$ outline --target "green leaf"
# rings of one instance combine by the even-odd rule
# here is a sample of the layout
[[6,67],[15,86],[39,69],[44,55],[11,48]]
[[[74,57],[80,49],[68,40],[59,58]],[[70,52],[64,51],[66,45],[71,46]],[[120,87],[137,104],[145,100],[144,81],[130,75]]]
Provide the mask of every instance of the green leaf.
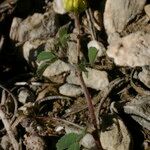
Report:
[[67,45],[67,41],[69,40],[70,36],[68,33],[68,26],[65,26],[59,29],[59,38],[58,38],[62,47],[66,47]]
[[85,75],[88,79],[88,70],[86,68],[85,64],[83,64],[82,62],[78,65],[80,70],[84,72]]
[[56,58],[56,55],[55,55],[51,52],[42,51],[37,57],[37,60],[38,62],[46,60],[52,60]]
[[96,58],[98,51],[95,47],[90,47],[88,50],[88,56],[90,64],[93,65],[96,59]]
[[49,62],[45,62],[41,64],[38,68],[36,72],[38,76],[42,76],[42,75],[45,70],[50,64]]
[[74,144],[78,142],[78,144],[80,140],[79,136],[80,138],[80,134],[72,133],[71,133],[64,135],[57,143],[56,145],[57,149],[58,150],[62,150],[69,149],[71,147],[78,147],[76,146],[78,145]]
[[80,144],[77,142],[73,144],[67,149],[70,150],[80,150]]
[[63,27],[59,29],[59,37],[61,38],[65,35],[66,35],[68,31],[67,27]]

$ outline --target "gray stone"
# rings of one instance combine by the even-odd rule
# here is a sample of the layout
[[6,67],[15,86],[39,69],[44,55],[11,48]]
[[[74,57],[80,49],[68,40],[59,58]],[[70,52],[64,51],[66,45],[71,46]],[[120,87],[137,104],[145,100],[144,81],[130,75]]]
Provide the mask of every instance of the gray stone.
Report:
[[63,85],[59,87],[59,92],[60,94],[72,97],[77,97],[81,95],[82,93],[83,95],[83,92],[81,88],[82,87],[80,87],[76,85],[66,83],[66,84]]
[[[108,80],[107,73],[105,71],[101,71],[89,68],[87,68],[88,74],[88,78],[83,71],[83,73],[82,73],[84,81],[85,81],[86,86],[97,90],[101,90],[105,87],[108,86],[109,82]],[[79,81],[75,73],[75,72],[72,71],[68,77],[67,77],[66,81],[69,83],[77,85],[80,85]]]
[[150,19],[150,4],[146,5],[144,8],[145,12]]
[[[107,126],[102,126],[102,131],[100,135],[100,139],[103,149],[112,150],[129,150],[131,147],[132,139],[126,127],[123,122],[119,117],[115,116],[108,115],[107,118],[105,118],[104,123]],[[110,121],[109,123],[107,122]],[[106,120],[106,123],[105,121]]]
[[141,72],[138,74],[139,80],[145,84],[149,89],[150,87],[150,67],[143,67],[142,72]]
[[93,40],[89,42],[87,46],[89,50],[90,47],[93,47],[97,49],[98,51],[97,55],[97,59],[100,57],[104,56],[106,52],[106,50],[103,44],[102,43],[95,40]]
[[141,66],[150,65],[150,35],[149,33],[139,32],[133,33],[126,36],[122,38],[121,38],[115,42],[109,45],[107,52],[106,52],[109,57],[113,58],[116,65],[123,66],[128,66],[132,67]]
[[23,20],[19,18],[14,17],[11,27],[10,34],[10,38],[13,40],[21,42],[24,42],[29,40],[38,39],[54,36],[56,33],[58,29],[58,18],[54,11],[51,10],[43,14],[37,13],[35,13],[31,16],[30,16]]
[[106,2],[104,16],[104,25],[108,35],[111,33],[118,32],[122,32],[127,25],[131,20],[135,18],[136,15],[141,13],[143,9],[146,2],[146,0],[112,0],[107,0]]
[[58,75],[63,73],[66,72],[70,71],[70,66],[66,63],[60,60],[56,60],[56,61],[48,66],[43,73],[43,76],[48,78],[52,76]]
[[125,113],[130,114],[132,118],[142,126],[145,128],[148,128],[146,129],[150,130],[150,96],[145,96],[141,97],[138,96],[130,102],[126,104],[123,108],[124,108]]

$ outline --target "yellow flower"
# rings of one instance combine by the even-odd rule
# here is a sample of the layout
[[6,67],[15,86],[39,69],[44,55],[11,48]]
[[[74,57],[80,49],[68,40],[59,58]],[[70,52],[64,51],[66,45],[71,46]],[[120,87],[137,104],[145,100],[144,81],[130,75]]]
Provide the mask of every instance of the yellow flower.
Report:
[[79,13],[83,11],[87,8],[87,1],[85,0],[63,0],[64,8],[67,12],[72,12]]
[[87,0],[54,0],[53,3],[53,8],[55,12],[60,14],[64,14],[68,12],[72,12],[79,13],[83,11],[87,8]]

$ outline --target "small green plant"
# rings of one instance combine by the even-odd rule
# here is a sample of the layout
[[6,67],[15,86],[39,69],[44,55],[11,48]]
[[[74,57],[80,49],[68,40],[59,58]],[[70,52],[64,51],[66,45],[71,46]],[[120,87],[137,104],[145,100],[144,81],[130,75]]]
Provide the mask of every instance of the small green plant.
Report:
[[[81,88],[82,88],[86,99],[89,112],[90,116],[91,122],[93,125],[95,130],[95,134],[93,134],[93,136],[95,140],[96,145],[99,150],[102,150],[102,147],[99,138],[99,133],[98,129],[97,122],[94,110],[94,106],[93,106],[91,97],[83,78],[82,73],[83,71],[88,77],[88,72],[86,68],[86,67],[90,65],[91,67],[95,63],[96,57],[98,52],[96,48],[92,47],[88,49],[88,56],[89,62],[88,64],[85,60],[83,61],[79,58],[81,49],[80,36],[81,36],[80,32],[80,28],[79,13],[84,11],[87,7],[87,0],[61,0],[57,0],[56,3],[57,4],[60,6],[60,1],[62,2],[63,1],[63,5],[67,12],[72,12],[74,15],[75,26],[77,30],[78,34],[77,43],[77,56],[78,54],[77,64],[73,66],[75,66],[75,68],[76,74],[79,80]],[[56,146],[57,148],[57,150],[80,150],[80,145],[79,143],[81,139],[83,136],[83,134],[70,133],[63,136],[58,142]],[[42,60],[42,62],[38,69],[38,70],[41,74],[46,68],[47,67],[56,60],[58,59],[58,56],[54,53],[53,53],[51,49],[51,52],[42,52],[38,55],[37,59],[40,63]],[[56,47],[61,47],[62,49],[66,49],[67,47],[67,41],[68,41],[70,37],[67,31],[67,28],[61,28],[59,31],[59,36],[56,40]]]
[[80,142],[81,138],[82,139],[85,134],[85,133],[78,134],[76,133],[70,133],[68,134],[67,134],[62,137],[61,138],[57,143],[56,146],[57,150],[80,150],[80,145],[81,147]]

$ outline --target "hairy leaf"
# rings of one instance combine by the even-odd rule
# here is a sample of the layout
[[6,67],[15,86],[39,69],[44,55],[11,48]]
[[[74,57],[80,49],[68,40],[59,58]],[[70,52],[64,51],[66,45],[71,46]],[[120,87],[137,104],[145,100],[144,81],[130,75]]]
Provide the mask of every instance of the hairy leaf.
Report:
[[42,51],[37,57],[37,60],[38,62],[46,60],[50,60],[50,61],[56,58],[56,55],[55,55],[51,52]]
[[70,150],[80,150],[80,144],[77,142],[73,144],[67,149]]
[[74,149],[72,148],[76,148],[80,147],[79,144],[80,139],[82,138],[81,134],[71,133],[64,135],[57,143],[56,145],[57,149],[58,150],[63,150],[67,149],[72,150],[77,150],[79,149]]
[[59,29],[59,37],[61,38],[65,35],[67,34],[68,30],[66,27],[63,27]]
[[96,58],[98,51],[95,47],[90,47],[88,50],[88,54],[89,62],[92,66],[93,65],[96,59]]

